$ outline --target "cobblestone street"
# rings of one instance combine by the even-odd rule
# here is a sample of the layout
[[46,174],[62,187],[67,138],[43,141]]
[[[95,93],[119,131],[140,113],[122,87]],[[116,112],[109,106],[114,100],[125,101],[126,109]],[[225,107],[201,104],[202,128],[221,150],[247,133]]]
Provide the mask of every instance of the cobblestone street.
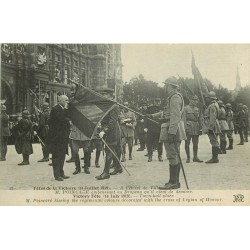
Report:
[[[100,158],[101,168],[94,167],[94,159],[95,153],[92,154],[92,165],[90,169],[91,174],[88,175],[83,173],[76,175],[72,175],[75,168],[74,163],[65,163],[64,168],[65,174],[71,178],[60,182],[54,180],[52,168],[47,162],[43,163],[36,162],[43,157],[40,144],[33,144],[34,153],[30,158],[30,165],[26,166],[18,166],[17,164],[21,162],[22,156],[16,154],[14,146],[8,146],[7,162],[0,162],[0,189],[3,190],[13,189],[18,190],[32,190],[36,187],[59,186],[107,186],[110,188],[118,188],[121,186],[160,186],[167,182],[169,177],[168,170],[168,162],[166,158],[165,149],[163,155],[164,162],[158,162],[157,152],[154,152],[153,161],[150,163],[147,162],[146,151],[142,152],[136,152],[138,146],[134,146],[134,155],[133,160],[126,160],[125,165],[131,176],[129,176],[124,170],[122,174],[114,176],[107,180],[99,181],[94,177],[102,173],[103,167],[103,154]],[[219,155],[220,162],[216,164],[192,163],[186,164],[184,146],[183,142],[181,146],[181,155],[187,178],[190,189],[197,190],[231,190],[246,190],[250,189],[250,143],[246,143],[242,146],[235,145],[239,142],[238,134],[234,136],[235,142],[233,151],[227,151],[227,155]],[[199,146],[199,158],[205,161],[211,158],[211,148],[207,136],[201,136]],[[181,184],[181,188],[185,190],[186,188],[182,172],[180,178]],[[70,157],[66,155],[66,160]],[[192,150],[192,144],[190,148]],[[81,157],[83,156],[81,151]]]

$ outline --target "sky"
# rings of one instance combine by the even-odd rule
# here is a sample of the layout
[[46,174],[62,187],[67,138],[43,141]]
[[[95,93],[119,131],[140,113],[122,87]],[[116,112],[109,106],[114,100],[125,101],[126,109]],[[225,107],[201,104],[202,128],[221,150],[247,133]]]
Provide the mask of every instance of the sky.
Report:
[[191,69],[192,50],[194,55],[196,64],[203,78],[207,78],[214,84],[218,86],[220,84],[224,87],[233,90],[236,85],[237,64],[238,65],[240,78],[242,87],[250,84],[250,45],[238,44],[205,44],[154,44],[122,44],[123,81],[128,82],[133,77],[142,74],[148,80],[156,81],[161,86],[165,79],[170,76],[193,77]]

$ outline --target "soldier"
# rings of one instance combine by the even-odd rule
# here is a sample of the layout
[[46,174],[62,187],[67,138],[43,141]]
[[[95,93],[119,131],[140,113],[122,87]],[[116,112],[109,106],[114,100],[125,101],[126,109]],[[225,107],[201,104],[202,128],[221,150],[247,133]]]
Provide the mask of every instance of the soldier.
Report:
[[212,91],[211,90],[205,98],[208,105],[207,109],[205,110],[204,117],[203,132],[204,134],[208,134],[209,139],[212,146],[212,158],[209,160],[205,162],[207,163],[217,163],[219,162],[218,158],[219,148],[219,143],[217,137],[221,132],[218,120],[219,108],[218,103],[215,101],[217,100],[215,92]]
[[178,85],[178,81],[176,77],[169,77],[165,82],[165,89],[167,96],[166,106],[162,112],[147,116],[154,118],[162,118],[161,130],[160,137],[160,141],[163,142],[167,153],[167,157],[169,161],[170,167],[169,165],[170,177],[169,182],[159,189],[176,189],[180,188],[179,176],[180,170],[180,162],[178,157],[181,141],[186,139],[184,124],[182,117],[184,110],[184,103],[182,95],[177,91]]
[[[138,134],[138,138],[140,143],[140,148],[137,149],[137,151],[144,151],[146,142],[146,137],[144,129],[145,125],[145,120],[142,118],[144,117],[138,116],[137,121],[137,126],[136,124]],[[141,114],[144,115],[146,114],[147,106],[146,102],[143,102],[141,105]]]
[[228,124],[226,120],[226,113],[224,105],[222,101],[220,100],[216,103],[218,103],[219,107],[218,119],[220,127],[221,133],[219,134],[220,140],[220,147],[219,154],[226,154],[226,135],[229,130],[229,128]]
[[[134,131],[136,124],[136,119],[134,113],[125,108],[124,107],[123,113],[122,111],[120,116],[121,124],[121,128],[123,135],[124,136],[122,141],[123,157],[122,161],[124,161],[126,160],[125,156],[126,152],[126,145],[128,142],[129,156],[129,160],[132,160],[132,151],[133,145]],[[128,107],[128,102],[126,102],[125,101],[124,106]]]
[[230,103],[227,103],[225,107],[226,109],[226,119],[229,129],[227,132],[227,136],[229,140],[229,144],[228,148],[225,149],[227,150],[232,150],[233,148],[233,140],[234,124],[234,115],[232,109],[232,107]]
[[240,143],[236,144],[239,145],[244,145],[244,136],[243,132],[245,127],[245,113],[243,109],[243,104],[239,104],[238,106],[237,121],[238,132],[240,136]]
[[49,161],[49,152],[47,148],[46,143],[48,135],[49,126],[48,123],[49,123],[50,111],[49,103],[45,102],[44,102],[42,107],[42,111],[39,113],[38,128],[38,134],[41,140],[43,141],[44,145],[42,145],[43,157],[42,159],[37,162],[45,162]]
[[22,118],[15,127],[15,132],[16,130],[17,136],[15,142],[15,147],[18,154],[22,154],[23,158],[23,161],[17,165],[29,165],[29,155],[34,153],[33,152],[32,142],[33,136],[32,123],[29,118],[29,112],[28,110],[24,110],[22,113]]
[[245,126],[243,130],[244,137],[244,141],[247,142],[248,142],[248,138],[249,126],[249,118],[248,107],[245,105],[243,105],[244,115],[244,122]]
[[[148,154],[148,162],[150,162],[152,161],[153,151],[156,147],[157,148],[158,154],[158,159],[161,163],[163,161],[162,158],[162,151],[163,143],[159,141],[161,129],[160,126],[158,126],[154,123],[148,119],[146,117],[145,122],[145,127],[144,131],[146,132],[146,142]],[[146,114],[153,114],[158,113],[163,110],[161,110],[161,100],[160,98],[156,98],[153,105],[147,108]]]
[[9,117],[6,112],[6,107],[5,105],[1,105],[0,122],[0,127],[1,131],[0,138],[0,153],[1,153],[0,157],[0,161],[6,161],[7,147],[8,143],[8,139],[10,136],[11,135],[9,125]]
[[[105,137],[105,140],[107,144],[110,148],[116,155],[119,160],[121,156],[121,133],[120,128],[118,122],[120,114],[120,112],[118,106],[117,106],[111,110],[104,118],[101,123],[101,132],[99,133],[99,137],[101,138]],[[118,160],[115,158],[110,150],[105,146],[105,165],[103,173],[99,176],[96,176],[96,179],[99,180],[109,179],[111,175],[115,175],[122,172],[123,171]],[[103,96],[109,99],[112,99],[113,95],[113,90],[111,89],[104,89],[101,93]],[[114,168],[115,168],[113,172],[109,174],[110,170],[110,167],[113,160]]]
[[204,162],[198,158],[198,149],[199,137],[201,126],[201,118],[202,120],[198,106],[198,102],[199,100],[197,96],[195,95],[190,101],[189,105],[185,106],[183,115],[183,119],[184,121],[187,140],[185,140],[185,149],[187,157],[186,163],[190,163],[190,151],[189,146],[192,138],[193,148],[193,153],[194,157],[193,158],[193,162]]

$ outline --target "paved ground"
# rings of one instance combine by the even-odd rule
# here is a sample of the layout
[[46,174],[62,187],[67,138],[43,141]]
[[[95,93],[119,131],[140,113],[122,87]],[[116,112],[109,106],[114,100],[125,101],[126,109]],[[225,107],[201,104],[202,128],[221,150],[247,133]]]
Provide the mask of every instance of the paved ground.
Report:
[[[137,185],[138,186],[158,186],[163,184],[168,181],[169,176],[168,171],[168,163],[164,152],[164,162],[158,162],[156,151],[151,163],[147,163],[147,157],[143,157],[146,152],[136,152],[137,146],[134,147],[134,158],[130,161],[126,160],[126,166],[131,175],[130,176],[124,171],[121,175],[113,176],[108,180],[99,181],[94,178],[101,173],[103,168],[103,156],[101,156],[101,168],[98,169],[93,166],[90,168],[91,174],[87,175],[83,173],[73,176],[72,174],[75,168],[73,163],[65,163],[64,168],[65,174],[70,176],[70,179],[60,182],[55,181],[53,177],[52,168],[48,163],[40,163],[36,162],[41,158],[41,146],[36,143],[33,147],[35,152],[30,158],[31,165],[27,166],[18,166],[22,159],[21,155],[17,155],[13,146],[8,147],[7,162],[0,162],[0,190],[14,189],[21,190],[34,189],[35,186],[41,187],[54,186],[107,186],[111,188],[118,188],[121,186]],[[236,145],[239,141],[238,135],[235,135],[235,145],[233,151],[228,151],[227,155],[219,155],[220,162],[217,164],[193,163],[185,164],[184,142],[181,146],[181,155],[183,162],[190,189],[199,190],[206,190],[213,189],[228,190],[232,189],[239,190],[250,190],[250,142],[241,147]],[[207,136],[202,136],[200,139],[199,157],[204,160],[211,159],[211,148]],[[185,182],[181,173],[181,184],[183,189],[185,189]],[[92,158],[92,164],[95,162]]]

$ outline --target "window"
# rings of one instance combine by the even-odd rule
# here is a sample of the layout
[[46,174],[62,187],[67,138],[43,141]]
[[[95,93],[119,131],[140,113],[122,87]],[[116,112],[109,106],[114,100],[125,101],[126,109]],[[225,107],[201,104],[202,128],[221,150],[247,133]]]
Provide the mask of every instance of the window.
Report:
[[69,69],[65,68],[64,73],[64,83],[67,84],[68,84],[68,79],[66,78],[70,77],[68,75],[68,70]]
[[60,61],[60,55],[56,54],[55,55],[55,61]]
[[78,61],[76,60],[74,60],[74,66],[78,67]]
[[69,57],[65,57],[64,60],[65,58],[64,62],[67,64],[70,64],[70,60]]

